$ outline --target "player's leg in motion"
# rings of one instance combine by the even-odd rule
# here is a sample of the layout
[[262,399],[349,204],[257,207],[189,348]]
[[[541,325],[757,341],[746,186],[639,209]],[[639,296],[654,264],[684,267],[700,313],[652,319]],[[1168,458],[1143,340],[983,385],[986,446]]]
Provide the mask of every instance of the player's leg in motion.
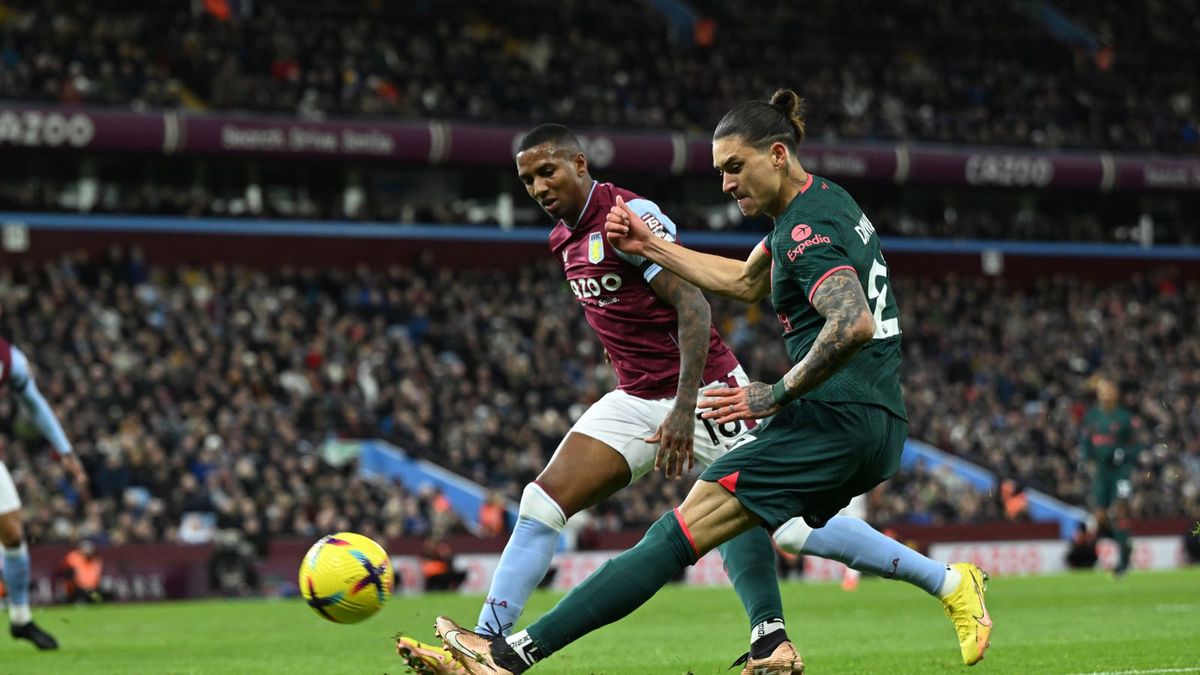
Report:
[[[789,641],[785,626],[776,556],[769,533],[763,528],[757,526],[717,546],[726,571],[749,619],[750,635],[750,649],[746,658],[758,659],[770,654]],[[744,423],[738,423],[732,436],[726,436],[726,427],[721,427],[713,434],[712,426],[703,421],[698,421],[694,449],[697,462],[706,468],[728,451],[728,446],[749,431]],[[732,374],[736,381],[743,386],[750,382],[740,367]],[[792,649],[790,642],[784,649]]]
[[13,481],[6,467],[0,462],[0,542],[3,546],[4,564],[3,576],[7,593],[7,600],[10,619],[10,634],[17,639],[27,639],[43,650],[58,648],[56,640],[33,622],[29,601],[29,589],[31,573],[30,555],[23,534],[21,504]]
[[[867,518],[867,497],[864,493],[852,499],[849,505],[842,510],[839,515],[860,519],[865,521]],[[853,567],[846,566],[843,573],[843,578],[841,584],[842,589],[846,591],[852,591],[856,590],[861,576],[861,572]]]
[[[711,549],[758,525],[761,521],[716,482],[700,481],[695,484],[682,506],[666,514],[650,527],[643,539],[634,547],[609,560],[559,602],[555,607],[524,630],[506,638],[489,639],[466,631],[444,617],[438,617],[437,626],[439,636],[459,654],[472,656],[459,661],[473,663],[478,656],[480,668],[469,672],[521,673],[538,661],[592,631],[622,618],[641,606],[669,581]],[[771,669],[770,673],[791,672],[790,664],[787,670]]]
[[889,579],[904,581],[940,598],[951,593],[961,579],[959,572],[943,562],[933,560],[883,534],[864,521],[853,517],[839,515],[830,519],[824,527],[812,529],[800,517],[789,521],[776,530],[774,537],[781,549],[789,553],[815,556],[841,562],[853,569]]
[[[599,502],[628,485],[633,474],[629,461],[642,464],[638,459],[628,459],[607,443],[582,433],[572,431],[564,439],[546,467],[534,482],[527,485],[522,494],[517,522],[503,551],[475,628],[476,633],[492,636],[507,636],[519,620],[526,602],[549,570],[561,532],[570,516]],[[416,673],[435,675],[467,673],[444,649],[402,636],[397,639],[397,652]],[[584,424],[601,416],[603,404],[599,403],[580,422]],[[627,452],[645,452],[647,448],[625,448]]]
[[547,466],[533,483],[526,486],[521,499],[518,520],[502,554],[476,627],[476,631],[506,635],[510,633],[521,615],[526,601],[549,570],[561,531],[572,515],[601,501],[627,486],[632,476],[630,466],[624,457],[606,443],[578,432],[571,432],[564,440]]
[[831,518],[824,527],[812,529],[800,517],[788,521],[777,530],[774,536],[781,549],[790,553],[812,555],[841,562],[854,569],[889,579],[905,581],[940,599],[947,617],[954,623],[964,664],[973,665],[981,660],[990,642],[991,620],[984,604],[983,594],[988,576],[976,564],[963,562],[949,564],[931,559],[876,530],[864,521],[857,518],[839,515]]
[[746,656],[753,658],[761,658],[772,653],[789,639],[785,627],[781,596],[779,591],[775,552],[769,534],[762,527],[755,527],[718,546],[726,571],[749,618],[750,632],[750,650]]

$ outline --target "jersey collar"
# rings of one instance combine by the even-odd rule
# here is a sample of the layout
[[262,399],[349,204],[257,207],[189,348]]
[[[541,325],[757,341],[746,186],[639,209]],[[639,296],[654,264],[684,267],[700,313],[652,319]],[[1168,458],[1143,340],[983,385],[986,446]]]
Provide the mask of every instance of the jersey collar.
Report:
[[579,222],[582,222],[590,204],[591,199],[598,184],[598,181],[594,179],[591,188],[590,188],[588,197],[583,208],[582,208],[578,219],[574,225],[567,224],[566,219],[560,219],[564,226],[573,231],[578,226]]
[[794,207],[812,186],[814,182],[814,175],[809,171],[806,182],[800,187],[798,192],[788,204],[780,215],[780,218]]

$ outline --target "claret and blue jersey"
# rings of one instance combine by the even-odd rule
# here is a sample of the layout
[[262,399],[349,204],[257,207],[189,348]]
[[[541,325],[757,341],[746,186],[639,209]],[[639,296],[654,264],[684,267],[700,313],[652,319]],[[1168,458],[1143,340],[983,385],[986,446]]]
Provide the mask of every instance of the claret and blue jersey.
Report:
[[[559,220],[548,237],[554,258],[560,262],[571,289],[580,302],[587,320],[608,352],[618,379],[618,388],[631,395],[647,399],[672,398],[677,394],[680,363],[676,309],[657,296],[649,284],[662,270],[661,266],[644,258],[618,251],[608,242],[605,230],[606,217],[619,195],[661,237],[674,242],[678,237],[676,226],[653,202],[609,183],[594,182],[577,224],[573,228]],[[710,346],[704,374],[704,383],[725,380],[739,364],[714,328],[710,328]]]

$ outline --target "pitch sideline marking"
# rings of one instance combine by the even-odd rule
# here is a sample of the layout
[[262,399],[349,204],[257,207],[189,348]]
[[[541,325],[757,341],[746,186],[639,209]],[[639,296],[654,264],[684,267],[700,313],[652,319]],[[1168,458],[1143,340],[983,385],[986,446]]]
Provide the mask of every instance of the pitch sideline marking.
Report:
[[1147,675],[1153,673],[1200,673],[1200,667],[1196,668],[1155,668],[1151,670],[1115,670],[1093,671],[1093,673],[1073,673],[1069,675]]

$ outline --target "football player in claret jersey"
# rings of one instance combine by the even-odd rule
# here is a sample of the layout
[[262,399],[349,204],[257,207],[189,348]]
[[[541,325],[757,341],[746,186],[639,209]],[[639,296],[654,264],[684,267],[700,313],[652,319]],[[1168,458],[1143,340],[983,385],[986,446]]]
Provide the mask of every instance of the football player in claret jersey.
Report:
[[1131,516],[1128,501],[1132,493],[1132,472],[1137,460],[1137,448],[1135,444],[1133,414],[1119,404],[1120,390],[1115,382],[1102,376],[1094,380],[1097,402],[1083,418],[1079,448],[1082,461],[1091,465],[1092,475],[1091,503],[1098,536],[1112,538],[1118,545],[1119,557],[1113,572],[1118,578],[1128,571],[1131,560],[1132,546],[1128,529]]
[[[700,405],[706,417],[720,424],[773,418],[735,441],[732,448],[709,465],[682,504],[655,522],[638,545],[610,560],[537,621],[507,638],[478,634],[443,616],[436,620],[437,633],[468,673],[518,674],[592,630],[622,618],[648,600],[659,588],[710,550],[749,532],[775,531],[777,540],[805,521],[813,528],[806,538],[820,537],[852,498],[873,488],[896,472],[908,426],[899,381],[901,330],[884,260],[875,233],[857,205],[839,186],[806,173],[795,155],[804,132],[798,95],[783,89],[771,100],[741,103],[724,116],[713,135],[714,164],[723,175],[723,187],[747,215],[767,214],[776,220],[773,232],[743,261],[694,252],[656,235],[651,225],[617,193],[605,227],[615,248],[663,267],[703,289],[751,303],[771,295],[794,366],[776,386],[760,383],[706,389]],[[974,565],[960,562],[941,574],[942,587],[936,590],[955,625],[964,661],[969,665],[983,658],[992,624],[983,603],[984,574]],[[803,672],[803,664],[790,642],[782,641],[760,650],[753,644],[742,673],[769,675]],[[867,546],[859,552],[868,559],[874,554]]]
[[[605,237],[606,214],[619,197],[632,206],[659,237],[675,239],[675,224],[652,202],[622,188],[592,179],[577,137],[561,125],[543,125],[523,136],[516,154],[517,173],[530,195],[556,222],[549,235],[550,254],[560,263],[569,286],[610,359],[619,385],[591,406],[575,424],[539,477],[523,491],[516,525],[502,555],[475,629],[500,637],[512,631],[529,596],[549,569],[559,536],[570,516],[603,500],[657,467],[678,480],[696,458],[705,466],[727,451],[729,444],[755,424],[753,420],[714,425],[700,418],[696,407],[699,389],[747,384],[749,379],[712,325],[709,304],[697,288],[648,260],[615,250]],[[747,533],[722,547],[720,551],[751,621],[752,636],[771,634],[770,640],[786,640],[770,535],[761,530]],[[463,673],[445,650],[404,637],[396,647],[411,669],[421,673]]]
[[[3,576],[5,584],[10,621],[10,633],[14,638],[29,640],[42,650],[52,650],[58,647],[57,641],[33,622],[29,602],[30,558],[23,532],[21,503],[16,487],[6,465],[0,461],[0,542],[3,546],[4,564]],[[57,452],[63,466],[71,476],[81,493],[87,489],[87,476],[53,411],[36,386],[27,356],[20,350],[0,337],[0,385],[5,385],[27,408],[36,426]]]
[[[690,467],[693,453],[703,466],[711,465],[757,425],[754,419],[727,420],[717,425],[697,417],[696,392],[748,384],[748,378],[712,327],[707,303],[696,288],[642,255],[621,252],[608,242],[603,226],[612,206],[623,201],[655,237],[670,242],[677,238],[676,226],[654,203],[618,187],[593,180],[576,137],[564,127],[544,124],[524,137],[517,153],[518,174],[531,196],[557,221],[550,235],[550,246],[587,318],[610,355],[620,384],[583,414],[539,478],[525,490],[516,527],[506,547],[475,630],[481,635],[502,636],[511,632],[529,595],[549,568],[558,534],[570,515],[610,495],[660,464],[669,476],[679,477],[685,459]],[[876,575],[908,582],[936,595],[946,586],[957,587],[958,572],[903,546],[856,518],[836,517],[818,531],[796,518],[778,529],[775,540],[785,551],[837,560]],[[751,649],[744,672],[752,672],[758,656],[791,648],[784,627],[770,543],[763,528],[753,528],[719,547],[738,594],[751,618]],[[473,673],[452,662],[446,651],[405,637],[396,646],[410,667],[421,673]]]

